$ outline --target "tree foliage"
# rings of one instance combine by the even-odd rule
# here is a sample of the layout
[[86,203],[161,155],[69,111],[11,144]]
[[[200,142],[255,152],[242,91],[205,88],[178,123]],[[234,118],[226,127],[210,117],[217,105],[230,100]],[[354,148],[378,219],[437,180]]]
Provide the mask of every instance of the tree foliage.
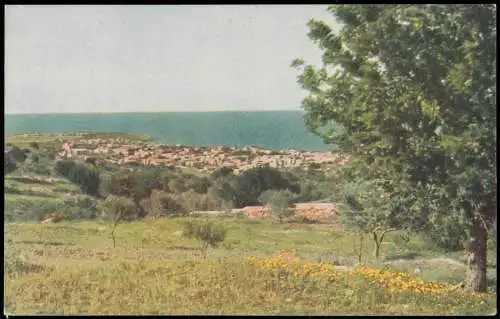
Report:
[[184,207],[177,201],[173,198],[171,194],[155,189],[151,193],[150,197],[141,201],[141,207],[146,211],[147,216],[156,218],[181,215],[185,215],[186,211]]
[[[496,5],[366,5],[336,5],[328,8],[342,27],[336,34],[325,22],[311,19],[309,23],[309,37],[323,51],[321,68],[306,64],[298,58],[291,65],[301,70],[297,81],[310,93],[301,103],[306,112],[305,119],[310,130],[323,137],[326,142],[333,143],[352,156],[359,167],[368,167],[377,174],[368,176],[364,179],[379,179],[378,175],[389,167],[393,167],[397,182],[382,184],[386,192],[392,194],[405,190],[407,210],[415,214],[428,216],[431,226],[439,226],[444,214],[458,214],[467,227],[469,238],[469,261],[471,273],[471,287],[479,292],[486,289],[486,229],[496,215]],[[332,123],[341,124],[342,130],[332,129]]]
[[236,207],[242,207],[250,205],[255,205],[259,203],[258,199],[261,193],[267,190],[275,189],[274,190],[291,188],[291,182],[284,177],[279,170],[263,166],[265,167],[258,167],[247,170],[234,178],[233,183],[235,203]]
[[99,196],[99,190],[101,181],[100,174],[98,170],[92,167],[88,167],[83,164],[79,164],[71,160],[62,160],[57,162],[56,161],[55,169],[56,173],[66,178],[75,184],[79,186],[84,193],[93,196]]
[[269,207],[271,211],[271,214],[277,217],[280,223],[282,223],[284,218],[293,215],[293,210],[290,209],[293,205],[294,194],[287,190],[269,190],[262,193],[259,197],[259,201]]
[[27,158],[27,153],[30,151],[25,149],[24,150],[14,145],[8,150],[6,154],[14,161],[19,163],[23,163]]

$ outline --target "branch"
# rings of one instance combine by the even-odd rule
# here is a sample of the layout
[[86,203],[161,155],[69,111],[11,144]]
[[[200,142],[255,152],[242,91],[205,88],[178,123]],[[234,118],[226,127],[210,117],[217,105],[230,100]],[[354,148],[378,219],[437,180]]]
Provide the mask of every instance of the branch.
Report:
[[400,229],[394,228],[390,228],[388,229],[383,231],[382,234],[383,235],[385,235],[387,233],[399,230]]

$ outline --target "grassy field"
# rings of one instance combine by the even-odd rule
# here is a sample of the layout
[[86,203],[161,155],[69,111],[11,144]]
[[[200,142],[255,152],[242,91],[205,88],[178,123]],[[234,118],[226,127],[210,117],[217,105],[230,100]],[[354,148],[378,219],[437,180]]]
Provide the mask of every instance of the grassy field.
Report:
[[40,148],[54,149],[58,150],[66,140],[67,141],[76,139],[80,139],[83,137],[87,139],[106,138],[120,138],[137,141],[138,142],[150,142],[152,141],[151,137],[145,135],[125,133],[112,133],[88,132],[76,133],[53,134],[43,133],[45,134],[21,134],[6,136],[5,143],[15,145],[19,147],[28,147],[31,143],[35,142],[39,144]]
[[35,176],[22,176],[15,173],[4,178],[4,220],[8,221],[19,220],[28,220],[33,219],[40,220],[44,214],[52,212],[66,200],[74,199],[83,196],[81,191],[78,187],[66,180],[58,178]]
[[[139,221],[119,225],[117,231],[117,247],[113,248],[107,227],[97,222],[65,222],[49,225],[34,223],[6,223],[4,249],[6,253],[4,291],[5,307],[9,313],[20,314],[313,314],[351,315],[394,314],[476,315],[494,313],[496,305],[496,295],[474,296],[466,291],[450,291],[443,294],[422,293],[411,291],[394,291],[354,272],[339,271],[335,278],[308,275],[312,272],[290,275],[271,257],[278,251],[288,251],[303,260],[307,268],[316,263],[350,265],[357,261],[355,250],[356,237],[351,234],[308,226],[288,230],[287,225],[229,217],[218,217],[230,230],[223,246],[209,251],[207,258],[202,257],[197,242],[180,237],[184,218]],[[432,262],[437,253],[425,250],[419,238],[413,238],[407,246],[401,248],[393,234],[384,244],[384,259],[392,262],[387,264],[377,263],[371,257],[373,248],[370,242],[365,243],[363,262],[375,269],[383,268],[394,272],[405,270],[412,274],[417,267],[421,279],[452,283],[464,278],[465,269],[464,265]],[[250,262],[251,255],[265,261],[260,266]],[[403,256],[412,256],[416,259],[393,262]],[[491,276],[496,276],[495,269],[491,268]]]

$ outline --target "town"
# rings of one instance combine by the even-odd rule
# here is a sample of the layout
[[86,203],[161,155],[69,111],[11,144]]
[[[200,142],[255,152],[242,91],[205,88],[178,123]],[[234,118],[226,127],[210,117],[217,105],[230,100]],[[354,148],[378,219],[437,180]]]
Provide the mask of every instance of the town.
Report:
[[211,172],[220,167],[228,167],[233,168],[235,174],[254,167],[268,165],[275,168],[306,167],[320,167],[324,169],[345,163],[346,159],[332,152],[310,152],[294,150],[288,150],[276,151],[249,146],[239,149],[235,147],[220,146],[206,147],[189,147],[181,145],[164,145],[122,138],[94,138],[86,139],[85,137],[65,142],[59,155],[60,158],[81,158],[86,160],[90,158],[120,165],[156,165],[173,166],[183,168],[193,168],[207,172]]

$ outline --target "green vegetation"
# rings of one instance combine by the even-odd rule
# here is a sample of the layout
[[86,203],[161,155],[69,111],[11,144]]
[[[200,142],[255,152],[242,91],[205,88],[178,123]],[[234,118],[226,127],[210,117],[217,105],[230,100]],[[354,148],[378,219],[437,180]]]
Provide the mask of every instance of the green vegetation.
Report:
[[206,258],[206,251],[209,246],[215,248],[219,246],[223,242],[225,238],[227,233],[227,229],[222,224],[211,221],[206,222],[192,221],[187,221],[184,225],[182,235],[187,238],[194,238],[200,243],[200,247],[205,258]]
[[[14,221],[41,220],[45,214],[56,212],[63,212],[69,220],[96,218],[99,214],[95,208],[98,203],[110,195],[130,198],[137,207],[139,218],[154,218],[187,214],[191,212],[210,210],[228,210],[245,206],[259,204],[258,198],[265,190],[289,190],[294,200],[308,201],[325,198],[330,193],[332,181],[325,172],[296,169],[292,172],[265,167],[258,167],[237,175],[233,174],[232,169],[223,168],[209,175],[200,171],[196,172],[166,167],[154,167],[143,165],[130,169],[111,164],[95,165],[84,160],[57,160],[50,156],[51,151],[38,148],[32,143],[33,148],[23,150],[12,144],[5,155],[6,167],[10,165],[10,174],[6,176],[5,191],[7,198],[5,220]],[[25,154],[39,157],[36,163],[29,161]]]
[[[392,218],[410,220],[418,217],[428,221],[426,227],[428,232],[440,232],[444,229],[457,228],[468,235],[468,259],[470,274],[469,285],[476,291],[486,291],[487,238],[490,227],[496,220],[496,6],[492,4],[455,6],[435,5],[388,6],[384,5],[353,5],[331,6],[329,10],[343,27],[337,34],[324,22],[312,19],[309,23],[309,37],[323,51],[323,65],[319,68],[298,59],[291,64],[300,69],[299,84],[310,93],[303,101],[308,127],[329,143],[334,143],[351,156],[351,169],[357,180],[365,181],[373,186],[373,193],[361,190],[359,196],[374,198],[365,202],[373,206],[369,210],[385,210],[391,228],[400,223]],[[328,130],[331,121],[342,125],[342,131]],[[356,210],[363,215],[368,209],[364,205]],[[386,193],[385,202],[376,197],[382,193]]]
[[[389,314],[484,315],[495,311],[496,300],[494,295],[478,300],[468,296],[466,292],[435,297],[431,295],[412,293],[391,293],[388,288],[373,286],[370,280],[356,277],[334,280],[318,278],[284,276],[281,271],[256,267],[247,261],[248,256],[266,257],[282,250],[293,252],[303,260],[336,264],[351,264],[358,259],[353,251],[356,234],[337,232],[306,226],[291,231],[281,225],[266,221],[253,221],[231,217],[227,217],[217,220],[228,230],[223,244],[204,258],[196,239],[179,236],[185,221],[191,220],[199,224],[212,221],[204,218],[176,218],[136,221],[120,225],[116,235],[116,248],[109,242],[109,232],[101,230],[102,225],[98,221],[62,222],[52,225],[30,224],[7,224],[5,230],[6,254],[4,292],[5,307],[9,312],[19,314],[84,314],[320,314]],[[427,250],[420,236],[412,237],[406,248],[393,243],[398,233],[390,233],[384,245],[383,259],[387,270],[415,272],[418,267],[421,279],[453,284],[458,283],[465,276],[466,265],[433,262],[434,257],[455,257]],[[371,258],[372,245],[366,245],[363,263],[384,269],[382,264]],[[417,254],[414,259],[396,260]],[[493,267],[489,276],[496,275]]]
[[273,190],[269,190],[262,193],[259,198],[260,202],[266,205],[270,208],[272,214],[277,217],[280,223],[283,223],[284,217],[289,217],[293,215],[293,210],[290,209],[292,205],[292,201],[294,196],[289,190],[281,190],[277,191]]

